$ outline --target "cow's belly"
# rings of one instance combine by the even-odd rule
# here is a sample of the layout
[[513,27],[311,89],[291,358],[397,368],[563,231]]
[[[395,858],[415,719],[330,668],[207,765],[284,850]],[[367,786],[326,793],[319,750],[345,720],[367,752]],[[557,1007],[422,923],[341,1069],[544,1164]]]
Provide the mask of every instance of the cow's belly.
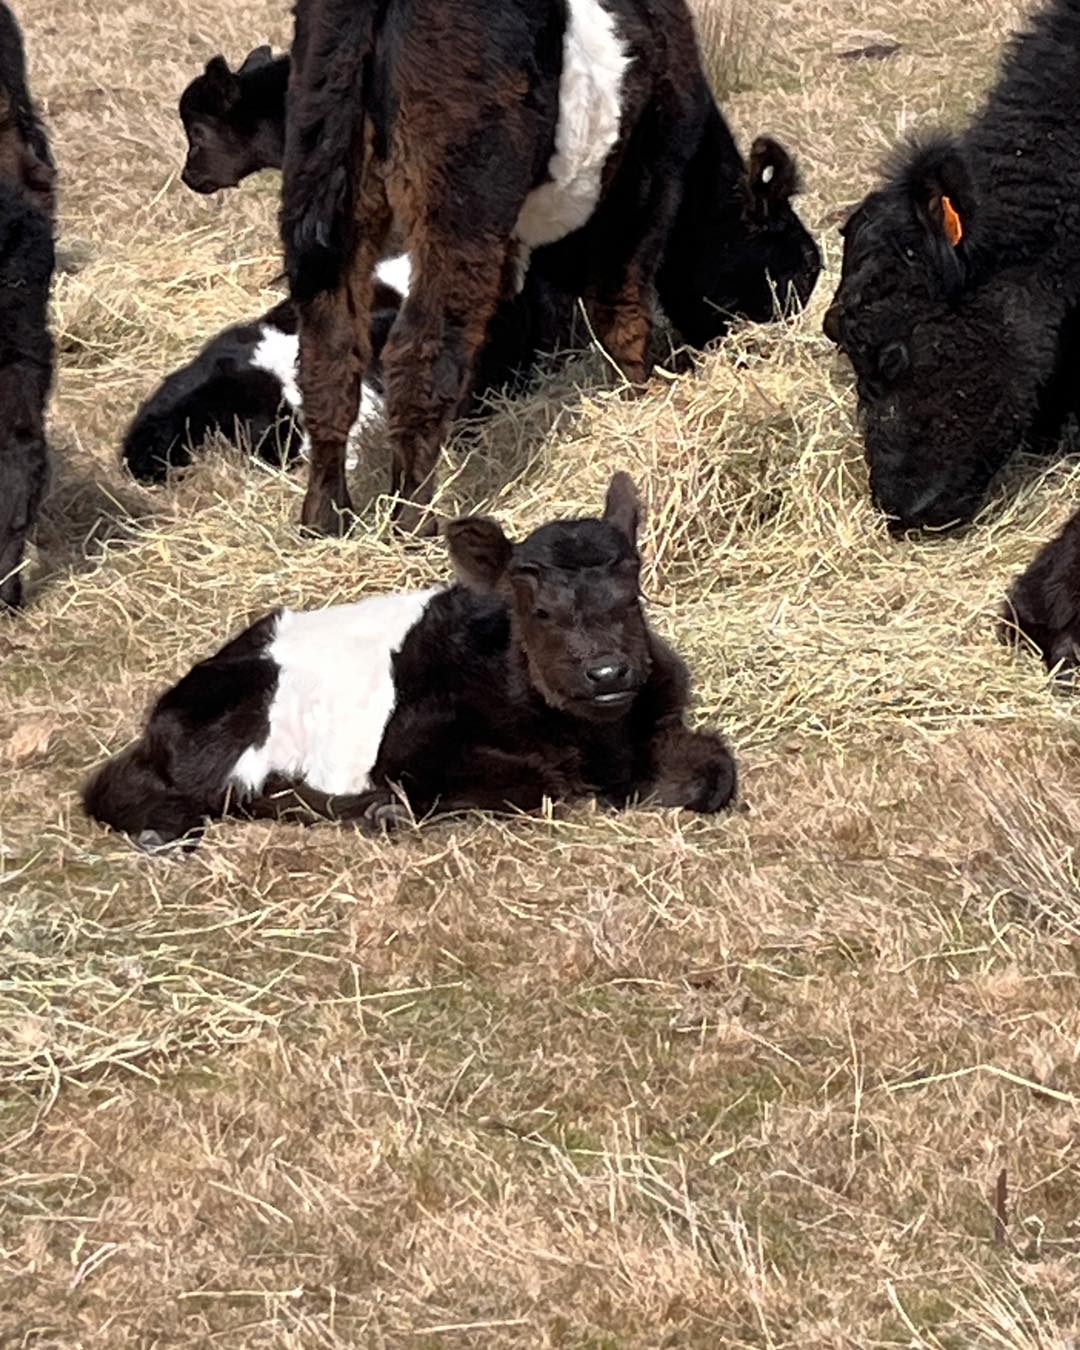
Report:
[[623,83],[630,60],[617,31],[613,16],[596,0],[569,0],[567,29],[564,34],[563,57],[554,153],[548,165],[549,179],[530,192],[523,205],[516,228],[516,237],[528,250],[553,243],[585,225],[599,202],[604,167],[619,139]]

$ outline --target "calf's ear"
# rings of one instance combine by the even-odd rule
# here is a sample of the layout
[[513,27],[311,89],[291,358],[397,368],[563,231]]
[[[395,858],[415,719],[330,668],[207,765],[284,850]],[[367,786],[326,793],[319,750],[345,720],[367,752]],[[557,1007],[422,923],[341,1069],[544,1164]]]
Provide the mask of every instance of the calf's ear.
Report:
[[640,499],[632,480],[627,473],[620,471],[613,476],[607,492],[603,519],[624,534],[631,544],[636,547],[638,529],[641,511]]
[[780,143],[768,137],[759,137],[754,141],[750,152],[747,182],[753,217],[761,224],[800,191],[801,184],[796,162]]
[[915,215],[935,246],[954,251],[958,249],[969,232],[976,212],[976,196],[972,177],[965,157],[959,145],[952,139],[939,139],[916,150],[906,170],[906,189]]
[[206,65],[204,73],[213,88],[222,98],[227,108],[232,105],[239,96],[239,86],[236,77],[230,69],[224,57],[218,53]]
[[452,563],[461,582],[475,591],[488,592],[495,590],[510,561],[512,550],[511,543],[497,523],[488,517],[466,517],[447,523],[444,530]]
[[237,75],[245,75],[272,63],[273,58],[271,45],[262,45],[252,50],[247,56],[237,71]]

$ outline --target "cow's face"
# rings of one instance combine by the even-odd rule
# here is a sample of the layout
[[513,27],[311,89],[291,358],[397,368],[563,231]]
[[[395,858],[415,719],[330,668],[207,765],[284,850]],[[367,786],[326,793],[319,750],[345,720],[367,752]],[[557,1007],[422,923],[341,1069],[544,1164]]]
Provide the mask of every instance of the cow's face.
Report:
[[737,316],[764,323],[807,304],[821,269],[821,253],[791,203],[801,186],[795,161],[779,143],[763,136],[753,143],[748,164],[735,181],[721,179],[704,186],[699,179],[691,182],[659,276],[662,304],[684,340],[699,348],[723,336]]
[[512,640],[521,653],[529,682],[549,706],[589,722],[611,722],[627,714],[652,669],[651,645],[639,594],[639,562],[635,539],[639,501],[627,475],[617,473],[609,490],[603,518],[550,523],[514,547],[493,520],[469,517],[447,527],[452,559],[463,582],[478,589],[496,593],[505,599],[511,616]]
[[870,195],[845,224],[841,282],[824,322],[825,334],[848,354],[854,368],[872,495],[895,531],[967,522],[981,506],[991,479],[1029,432],[1038,410],[1040,391],[1053,372],[1063,305],[1059,297],[1043,296],[1036,278],[1026,269],[1003,270],[981,281],[972,268],[972,240],[979,223],[972,181],[960,150],[951,142],[938,142],[917,151],[888,188]]

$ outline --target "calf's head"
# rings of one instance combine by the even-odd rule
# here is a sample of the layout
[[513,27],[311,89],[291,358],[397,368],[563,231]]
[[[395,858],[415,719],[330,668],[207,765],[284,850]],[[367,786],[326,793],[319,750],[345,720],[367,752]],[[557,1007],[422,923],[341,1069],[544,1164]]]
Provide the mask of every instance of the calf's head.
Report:
[[289,57],[273,58],[269,45],[253,50],[236,72],[231,71],[223,56],[214,56],[203,71],[182,93],[179,109],[189,146],[181,177],[186,186],[203,195],[238,185],[242,179],[264,168],[280,167],[283,150],[285,121],[285,90]]
[[978,511],[993,476],[1024,439],[1038,415],[1041,390],[1054,374],[1058,334],[1066,312],[1063,295],[1042,284],[1033,267],[1017,267],[991,272],[976,267],[980,205],[965,154],[954,141],[939,140],[910,152],[887,187],[869,195],[843,226],[844,250],[840,285],[824,320],[825,334],[848,355],[854,368],[872,495],[894,531],[966,522]]
[[629,476],[618,472],[610,484],[602,518],[554,522],[541,528],[514,545],[493,520],[476,516],[450,523],[447,534],[451,557],[460,579],[471,588],[503,597],[511,615],[512,641],[523,657],[529,681],[549,706],[590,722],[614,721],[627,712],[651,671],[651,648],[639,590],[640,561],[636,541],[640,504]]

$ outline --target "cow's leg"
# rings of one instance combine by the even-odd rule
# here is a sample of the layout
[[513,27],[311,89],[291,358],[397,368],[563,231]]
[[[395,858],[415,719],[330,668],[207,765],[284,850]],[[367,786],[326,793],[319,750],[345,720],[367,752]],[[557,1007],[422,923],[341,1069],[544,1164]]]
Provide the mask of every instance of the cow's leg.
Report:
[[350,526],[352,507],[345,476],[346,445],[359,406],[362,381],[371,359],[371,316],[374,271],[391,220],[381,183],[372,172],[359,195],[357,210],[357,238],[336,287],[299,306],[299,380],[305,426],[310,442],[308,484],[301,515],[302,526],[310,532],[330,535],[345,534]]
[[[649,347],[655,304],[655,281],[681,197],[681,177],[676,165],[668,173],[662,163],[643,184],[626,171],[600,207],[593,227],[595,264],[585,298],[596,336],[632,387],[644,386],[650,373]],[[650,149],[643,162],[660,151]],[[647,135],[642,142],[647,149],[652,143]]]
[[394,455],[393,487],[400,500],[395,508],[396,524],[405,533],[433,534],[438,523],[429,509],[434,490],[436,461],[449,423],[471,384],[474,361],[503,290],[510,242],[495,235],[458,239],[443,237],[431,227],[415,252],[412,285],[384,348],[382,361],[388,413],[388,427]]
[[[20,608],[23,597],[22,567],[27,537],[36,520],[47,477],[47,452],[44,438],[39,429],[30,429],[18,422],[8,431],[5,444],[0,444],[0,610]],[[14,401],[16,419],[19,415],[18,402]]]

